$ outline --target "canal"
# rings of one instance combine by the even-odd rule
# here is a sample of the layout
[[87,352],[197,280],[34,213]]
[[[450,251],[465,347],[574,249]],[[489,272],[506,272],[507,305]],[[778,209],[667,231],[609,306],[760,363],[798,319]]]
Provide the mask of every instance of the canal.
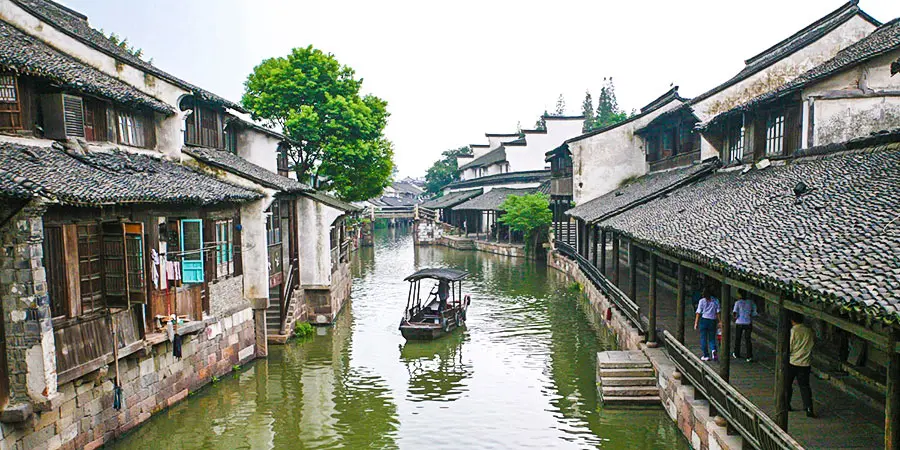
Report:
[[[244,367],[153,418],[111,446],[120,449],[170,448],[174,449],[427,448],[596,448],[627,449],[688,448],[684,438],[662,410],[604,409],[599,405],[595,384],[595,354],[615,342],[596,327],[577,293],[561,275],[542,264],[469,251],[458,251],[440,247],[414,248],[410,234],[395,230],[377,230],[375,248],[363,248],[353,257],[353,299],[345,306],[335,327],[319,329],[311,340],[270,347],[269,357]],[[397,328],[406,300],[407,286],[402,277],[427,265],[462,268],[472,273],[463,290],[473,296],[467,327],[437,342],[405,344]]]

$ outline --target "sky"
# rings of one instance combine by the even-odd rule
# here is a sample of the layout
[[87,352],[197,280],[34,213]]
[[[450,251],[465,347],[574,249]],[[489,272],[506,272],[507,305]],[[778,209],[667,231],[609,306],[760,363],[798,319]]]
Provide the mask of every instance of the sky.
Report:
[[[483,133],[513,133],[518,125],[531,129],[543,110],[553,111],[560,93],[565,98],[568,114],[580,114],[586,89],[596,98],[605,76],[613,79],[619,104],[624,110],[639,109],[675,85],[684,98],[698,95],[735,75],[746,60],[844,4],[841,0],[701,0],[553,1],[457,0],[452,2],[369,0],[155,0],[144,2],[101,0],[58,0],[87,16],[92,26],[127,38],[161,69],[222,96],[239,102],[247,75],[264,59],[287,55],[292,48],[311,45],[332,54],[364,79],[363,91],[386,99],[391,116],[385,134],[394,144],[399,177],[420,177],[444,150],[487,141]],[[900,15],[900,0],[861,0],[860,7],[883,23]]]

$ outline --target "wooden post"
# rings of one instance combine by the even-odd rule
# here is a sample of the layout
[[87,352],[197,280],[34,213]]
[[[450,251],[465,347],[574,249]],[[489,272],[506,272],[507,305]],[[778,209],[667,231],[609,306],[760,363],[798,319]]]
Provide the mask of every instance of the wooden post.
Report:
[[676,303],[676,338],[679,343],[684,343],[685,331],[685,299],[684,292],[685,288],[684,284],[685,278],[685,270],[683,265],[679,264],[677,268],[677,280]]
[[592,262],[595,268],[598,266],[599,248],[599,230],[597,225],[591,225],[592,232],[593,250],[592,258]]
[[657,256],[654,252],[650,254],[649,271],[649,319],[648,344],[653,344],[654,347],[658,339],[656,330],[657,326],[657,288],[656,284],[657,280]]
[[619,252],[620,240],[618,235],[614,231],[611,236],[612,240],[612,280],[613,284],[618,287],[619,283]]
[[787,383],[787,378],[786,373],[789,356],[789,345],[790,325],[787,309],[780,303],[778,311],[776,345],[775,384],[775,421],[777,425],[787,432],[788,428],[788,418],[787,389],[792,388]]
[[732,310],[731,287],[724,280],[721,284],[721,313],[720,313],[722,332],[721,348],[718,349],[720,361],[720,375],[725,381],[729,381],[730,375],[731,349],[731,320]]
[[599,230],[600,244],[600,270],[601,274],[605,277],[607,276],[606,271],[606,234],[605,230]]
[[895,330],[891,330],[889,342],[889,355],[887,369],[885,419],[885,450],[895,450],[900,449],[900,385],[900,355],[896,351],[897,334]]
[[634,242],[630,240],[629,245],[628,259],[629,263],[629,296],[633,301],[637,302],[637,260]]

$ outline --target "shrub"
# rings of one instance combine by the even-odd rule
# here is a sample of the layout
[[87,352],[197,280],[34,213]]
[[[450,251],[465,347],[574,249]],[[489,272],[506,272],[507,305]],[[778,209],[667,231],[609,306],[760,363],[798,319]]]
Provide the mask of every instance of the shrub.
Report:
[[303,338],[311,336],[314,332],[313,326],[307,322],[298,322],[295,326],[294,332],[297,337]]

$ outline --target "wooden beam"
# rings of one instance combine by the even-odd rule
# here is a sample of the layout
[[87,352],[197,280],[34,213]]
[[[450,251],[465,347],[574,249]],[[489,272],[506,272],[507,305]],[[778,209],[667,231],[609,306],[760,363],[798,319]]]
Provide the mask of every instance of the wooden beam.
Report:
[[607,276],[606,271],[606,231],[601,229],[600,230],[600,266],[599,266],[601,274],[605,277]]
[[685,267],[679,264],[677,268],[676,317],[676,338],[679,343],[684,343],[685,329],[685,299],[684,295],[685,285]]
[[824,321],[849,332],[869,342],[881,350],[887,351],[890,347],[888,337],[868,328],[830,314],[826,312],[797,303],[784,301],[784,307],[789,310],[800,313],[807,316]]
[[637,302],[637,269],[636,246],[634,241],[629,241],[629,246],[628,259],[629,263],[628,267],[629,273],[629,292],[628,294],[632,301]]
[[595,268],[598,264],[598,260],[599,234],[599,228],[595,225],[591,225],[592,233],[592,243],[593,245],[592,262]]
[[[885,450],[895,450],[900,449],[900,384],[900,354],[892,353],[888,357],[887,369],[885,415]],[[889,341],[891,347],[895,347],[897,342],[897,333],[892,331]]]
[[620,237],[613,231],[612,236],[612,280],[613,284],[617,287],[619,286],[619,257]]
[[[657,342],[657,335],[656,331],[657,325],[657,255],[650,253],[649,276],[649,315],[648,338],[648,342],[655,343]],[[636,261],[633,261],[633,266],[636,266]],[[632,286],[637,283],[632,282]]]
[[787,385],[787,378],[786,373],[789,355],[789,343],[790,327],[788,310],[782,306],[778,309],[776,342],[775,381],[775,414],[774,421],[781,428],[786,431],[788,430],[788,415],[787,390],[792,387]]
[[721,348],[718,349],[720,361],[719,370],[720,375],[726,382],[730,380],[731,344],[731,313],[732,309],[731,288],[728,284],[723,282],[721,285],[720,302],[721,300],[721,315],[720,313],[722,331]]

